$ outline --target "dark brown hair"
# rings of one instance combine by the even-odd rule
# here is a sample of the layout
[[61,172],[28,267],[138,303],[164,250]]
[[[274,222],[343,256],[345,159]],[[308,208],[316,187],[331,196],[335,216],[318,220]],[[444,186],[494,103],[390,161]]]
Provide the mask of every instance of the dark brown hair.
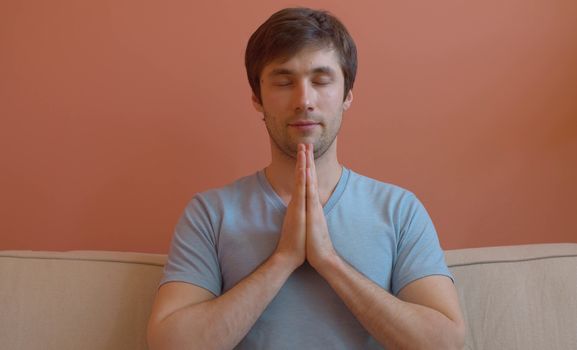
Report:
[[343,24],[335,17],[326,11],[303,8],[288,8],[276,12],[253,33],[247,44],[245,55],[245,64],[249,83],[255,96],[261,103],[260,80],[260,75],[265,66],[273,60],[291,57],[307,46],[325,47],[335,49],[340,58],[340,64],[344,77],[344,97],[352,89],[356,75],[357,63],[357,53],[355,43]]

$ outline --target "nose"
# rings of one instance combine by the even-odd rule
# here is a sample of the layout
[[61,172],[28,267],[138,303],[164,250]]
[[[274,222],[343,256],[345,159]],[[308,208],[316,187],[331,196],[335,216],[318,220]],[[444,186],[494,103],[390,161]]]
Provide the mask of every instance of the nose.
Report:
[[295,110],[299,112],[311,111],[314,110],[314,106],[315,92],[310,83],[305,80],[298,83],[294,90],[294,102]]

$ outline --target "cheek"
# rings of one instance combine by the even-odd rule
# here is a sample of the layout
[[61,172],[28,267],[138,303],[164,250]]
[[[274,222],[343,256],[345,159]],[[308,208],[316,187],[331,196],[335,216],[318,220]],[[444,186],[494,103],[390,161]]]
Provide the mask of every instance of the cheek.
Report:
[[335,89],[336,90],[331,90],[323,92],[323,96],[322,101],[324,101],[324,103],[328,108],[341,110],[342,109],[343,101],[343,95],[342,91]]
[[276,92],[277,93],[273,93],[267,92],[269,93],[264,93],[260,96],[262,96],[262,102],[265,109],[272,110],[276,110],[284,108],[287,103],[288,100],[284,94]]

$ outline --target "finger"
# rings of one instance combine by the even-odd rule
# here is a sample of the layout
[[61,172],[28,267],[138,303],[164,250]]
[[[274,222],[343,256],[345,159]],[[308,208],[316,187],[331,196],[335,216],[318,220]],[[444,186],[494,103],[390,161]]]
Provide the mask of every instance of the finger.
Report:
[[314,148],[313,144],[306,144],[307,165],[307,168],[314,168]]
[[314,196],[316,190],[314,178],[313,173],[311,168],[307,168],[306,171],[307,179],[306,177],[307,191],[307,196],[312,195]]
[[[308,215],[314,215],[318,209],[319,204],[320,204],[318,191],[318,187],[316,179],[316,175],[314,172],[314,168],[310,167],[306,167],[306,208]],[[309,223],[308,219],[306,223]]]
[[296,170],[298,174],[299,170],[306,167],[306,149],[304,144],[298,144],[297,153]]
[[307,153],[308,157],[308,161],[307,166],[311,169],[311,173],[313,181],[315,182],[315,186],[317,185],[318,177],[317,177],[315,161],[314,156],[314,145],[312,144],[308,144],[308,151]]
[[306,155],[306,190],[307,206],[307,210],[309,206],[309,200],[308,200],[311,196],[312,190],[313,188],[311,172],[311,151],[310,153],[311,144],[307,144],[305,145]]
[[[316,198],[315,193],[315,187],[314,183],[312,179],[312,173],[311,168],[307,167],[306,170],[306,208],[307,216],[308,218],[310,214],[314,213],[314,205],[317,203],[313,200]],[[307,225],[312,222],[308,220],[307,220]]]
[[309,148],[310,165],[308,166],[313,170],[312,172],[314,177],[316,177],[316,168],[314,156],[314,144],[308,144]]
[[316,171],[315,161],[314,156],[314,144],[307,144],[307,171],[311,170],[310,171],[310,179],[311,180],[307,179],[307,184],[310,182],[312,185],[313,192],[310,195],[320,201],[320,197],[318,191],[318,177]]
[[306,186],[306,158],[305,149],[304,145],[300,144],[298,146],[296,167],[295,172],[295,186],[293,192],[293,196],[292,200],[299,206],[303,206],[303,208],[305,204]]

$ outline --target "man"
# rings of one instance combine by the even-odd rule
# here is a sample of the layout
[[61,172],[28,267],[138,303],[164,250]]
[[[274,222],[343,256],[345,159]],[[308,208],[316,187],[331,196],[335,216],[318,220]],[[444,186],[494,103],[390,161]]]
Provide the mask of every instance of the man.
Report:
[[246,51],[246,66],[255,108],[262,113],[270,138],[272,161],[265,169],[225,187],[196,195],[188,205],[175,231],[169,257],[149,322],[148,338],[151,349],[346,349],[411,348],[450,349],[462,347],[464,328],[456,293],[432,224],[420,202],[408,191],[364,177],[340,165],[337,158],[337,136],[343,115],[353,100],[352,88],[356,71],[356,50],[353,40],[339,21],[325,12],[299,8],[280,10],[260,26],[250,39]]

